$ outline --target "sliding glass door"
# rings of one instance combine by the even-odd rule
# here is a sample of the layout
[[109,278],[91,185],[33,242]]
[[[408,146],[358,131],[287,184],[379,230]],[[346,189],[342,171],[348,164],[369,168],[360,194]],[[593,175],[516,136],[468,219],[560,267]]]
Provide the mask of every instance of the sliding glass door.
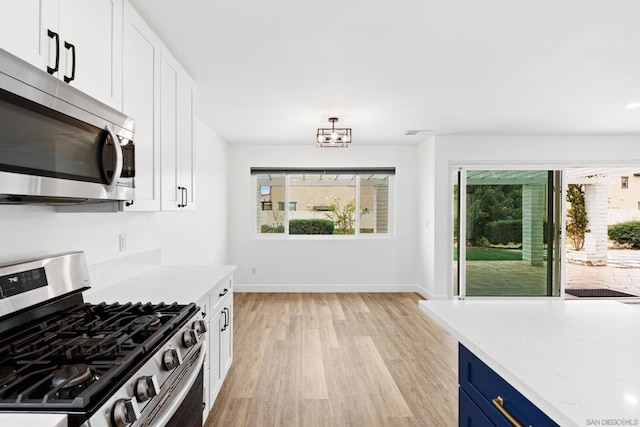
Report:
[[454,251],[454,294],[462,297],[481,296],[499,297],[516,296],[560,296],[560,241],[562,197],[561,171],[547,170],[485,170],[461,168],[455,172],[453,193]]

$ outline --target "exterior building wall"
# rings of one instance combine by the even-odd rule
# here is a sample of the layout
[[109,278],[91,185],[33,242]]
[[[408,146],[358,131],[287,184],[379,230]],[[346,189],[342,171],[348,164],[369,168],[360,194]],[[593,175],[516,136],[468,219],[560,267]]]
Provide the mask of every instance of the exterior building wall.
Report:
[[633,210],[640,210],[640,176],[636,176],[635,174],[623,175],[628,178],[628,183],[627,188],[622,188],[622,176],[612,177],[612,181],[608,188],[608,209]]

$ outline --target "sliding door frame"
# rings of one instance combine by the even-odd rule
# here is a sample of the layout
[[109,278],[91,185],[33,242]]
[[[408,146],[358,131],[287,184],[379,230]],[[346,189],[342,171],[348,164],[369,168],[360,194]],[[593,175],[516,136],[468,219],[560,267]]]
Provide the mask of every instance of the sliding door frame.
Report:
[[[457,270],[457,275],[450,275],[451,279],[450,287],[453,297],[461,300],[468,299],[562,299],[564,294],[566,262],[565,228],[566,224],[566,166],[543,164],[466,164],[456,163],[450,165],[449,176],[452,181],[449,188],[451,213],[449,224],[451,228],[449,243],[449,271]],[[547,277],[547,290],[552,296],[466,296],[466,246],[467,172],[477,170],[517,170],[548,171],[548,183],[559,181],[560,191],[555,191],[549,184],[547,197],[553,197],[553,204],[559,207],[548,213],[547,220],[550,225],[551,218],[556,226],[553,237],[554,245],[559,245],[557,252],[558,256],[553,258],[553,248],[547,248],[547,263],[553,262],[553,268],[557,275],[549,280],[550,271]],[[458,244],[457,253],[453,242],[456,236],[455,219],[456,214],[458,218]],[[455,210],[453,185],[458,185],[458,194],[457,213]],[[557,295],[553,295],[556,285],[558,289]],[[456,265],[454,259],[456,254],[458,259]],[[547,237],[552,237],[549,230]]]

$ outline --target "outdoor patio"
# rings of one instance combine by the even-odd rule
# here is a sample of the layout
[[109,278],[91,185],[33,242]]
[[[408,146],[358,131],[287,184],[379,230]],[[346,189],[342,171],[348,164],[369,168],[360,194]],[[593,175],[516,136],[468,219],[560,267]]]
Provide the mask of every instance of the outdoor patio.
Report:
[[[620,291],[640,297],[640,251],[628,250],[611,250],[607,252],[607,266],[588,266],[571,263],[566,263],[566,288],[605,288]],[[565,298],[575,298],[573,297],[565,294]]]
[[[542,266],[531,266],[521,261],[468,261],[467,280],[468,295],[508,295],[512,296],[527,295],[546,295],[546,263]],[[607,266],[590,266],[571,263],[566,263],[566,289],[576,288],[585,289],[605,288],[623,292],[640,297],[640,251],[624,250],[608,250]],[[564,298],[571,299],[577,298],[564,293]]]

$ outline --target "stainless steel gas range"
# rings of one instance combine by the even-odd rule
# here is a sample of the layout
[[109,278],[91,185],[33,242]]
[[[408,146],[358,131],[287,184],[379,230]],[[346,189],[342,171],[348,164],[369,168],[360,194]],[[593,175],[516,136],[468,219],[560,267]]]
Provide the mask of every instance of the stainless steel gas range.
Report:
[[206,348],[204,340],[206,328],[200,309],[194,304],[157,303],[89,304],[84,302],[81,292],[89,288],[90,282],[84,254],[80,251],[0,267],[0,412],[51,413],[67,414],[69,426],[101,427],[106,426],[162,426],[201,427],[203,402],[203,364]]

